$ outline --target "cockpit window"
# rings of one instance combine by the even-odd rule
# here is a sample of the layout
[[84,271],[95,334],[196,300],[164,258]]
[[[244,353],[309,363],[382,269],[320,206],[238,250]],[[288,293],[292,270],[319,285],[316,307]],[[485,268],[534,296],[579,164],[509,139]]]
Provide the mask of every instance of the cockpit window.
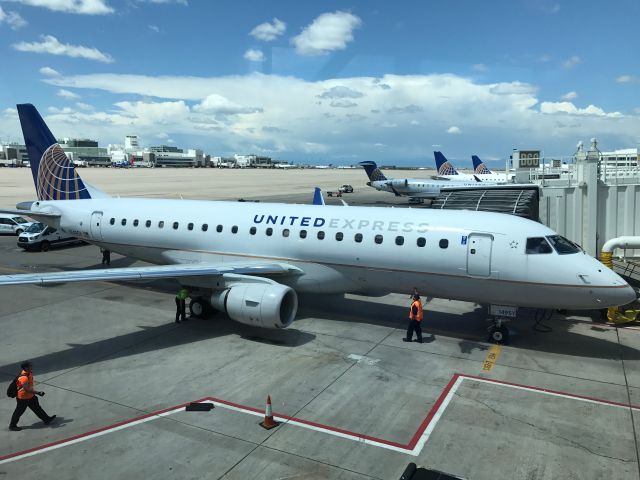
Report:
[[526,254],[546,254],[554,252],[544,237],[532,237],[527,239],[526,246]]
[[574,243],[563,237],[558,235],[557,235],[547,237],[547,238],[558,254],[570,254],[577,253],[580,251],[578,247]]

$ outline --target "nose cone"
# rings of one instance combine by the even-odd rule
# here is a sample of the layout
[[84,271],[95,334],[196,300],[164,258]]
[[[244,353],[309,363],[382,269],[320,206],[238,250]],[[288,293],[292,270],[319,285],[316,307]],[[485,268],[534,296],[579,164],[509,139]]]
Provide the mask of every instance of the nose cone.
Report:
[[636,291],[632,287],[627,284],[625,288],[613,289],[614,291],[607,295],[608,300],[612,302],[610,306],[620,306],[628,304],[634,301],[638,298]]

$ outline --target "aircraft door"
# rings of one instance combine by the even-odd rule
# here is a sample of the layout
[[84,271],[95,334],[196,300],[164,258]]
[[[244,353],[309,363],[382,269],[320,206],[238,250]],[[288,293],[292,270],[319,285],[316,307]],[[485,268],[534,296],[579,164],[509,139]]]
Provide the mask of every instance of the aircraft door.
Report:
[[93,212],[91,216],[90,232],[93,239],[98,240],[102,240],[101,227],[103,212]]
[[473,233],[468,236],[467,249],[467,271],[468,275],[474,276],[489,277],[491,274],[491,260],[493,237],[490,235]]

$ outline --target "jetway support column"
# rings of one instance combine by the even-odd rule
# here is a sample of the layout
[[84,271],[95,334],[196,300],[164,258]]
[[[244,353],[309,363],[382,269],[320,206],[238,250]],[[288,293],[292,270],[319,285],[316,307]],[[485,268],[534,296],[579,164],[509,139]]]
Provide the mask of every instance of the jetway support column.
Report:
[[578,152],[576,156],[577,172],[577,179],[583,201],[582,216],[582,239],[581,244],[584,250],[592,256],[596,257],[598,253],[597,247],[598,233],[598,197],[599,193],[598,182],[598,165],[600,153],[597,149],[597,141],[594,137],[591,141],[591,147],[587,153]]

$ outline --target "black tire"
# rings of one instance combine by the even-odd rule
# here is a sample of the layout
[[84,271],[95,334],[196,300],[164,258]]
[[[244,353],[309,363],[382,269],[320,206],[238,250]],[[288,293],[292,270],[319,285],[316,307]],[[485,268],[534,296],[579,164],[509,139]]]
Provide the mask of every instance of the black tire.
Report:
[[507,344],[509,340],[509,331],[506,326],[503,325],[499,327],[493,325],[489,330],[489,341],[493,343],[502,344]]
[[46,240],[42,242],[40,246],[41,251],[45,252],[49,251],[50,247],[50,243]]
[[190,300],[189,307],[190,316],[196,318],[204,318],[207,314],[209,310],[208,303],[200,297],[197,297]]

